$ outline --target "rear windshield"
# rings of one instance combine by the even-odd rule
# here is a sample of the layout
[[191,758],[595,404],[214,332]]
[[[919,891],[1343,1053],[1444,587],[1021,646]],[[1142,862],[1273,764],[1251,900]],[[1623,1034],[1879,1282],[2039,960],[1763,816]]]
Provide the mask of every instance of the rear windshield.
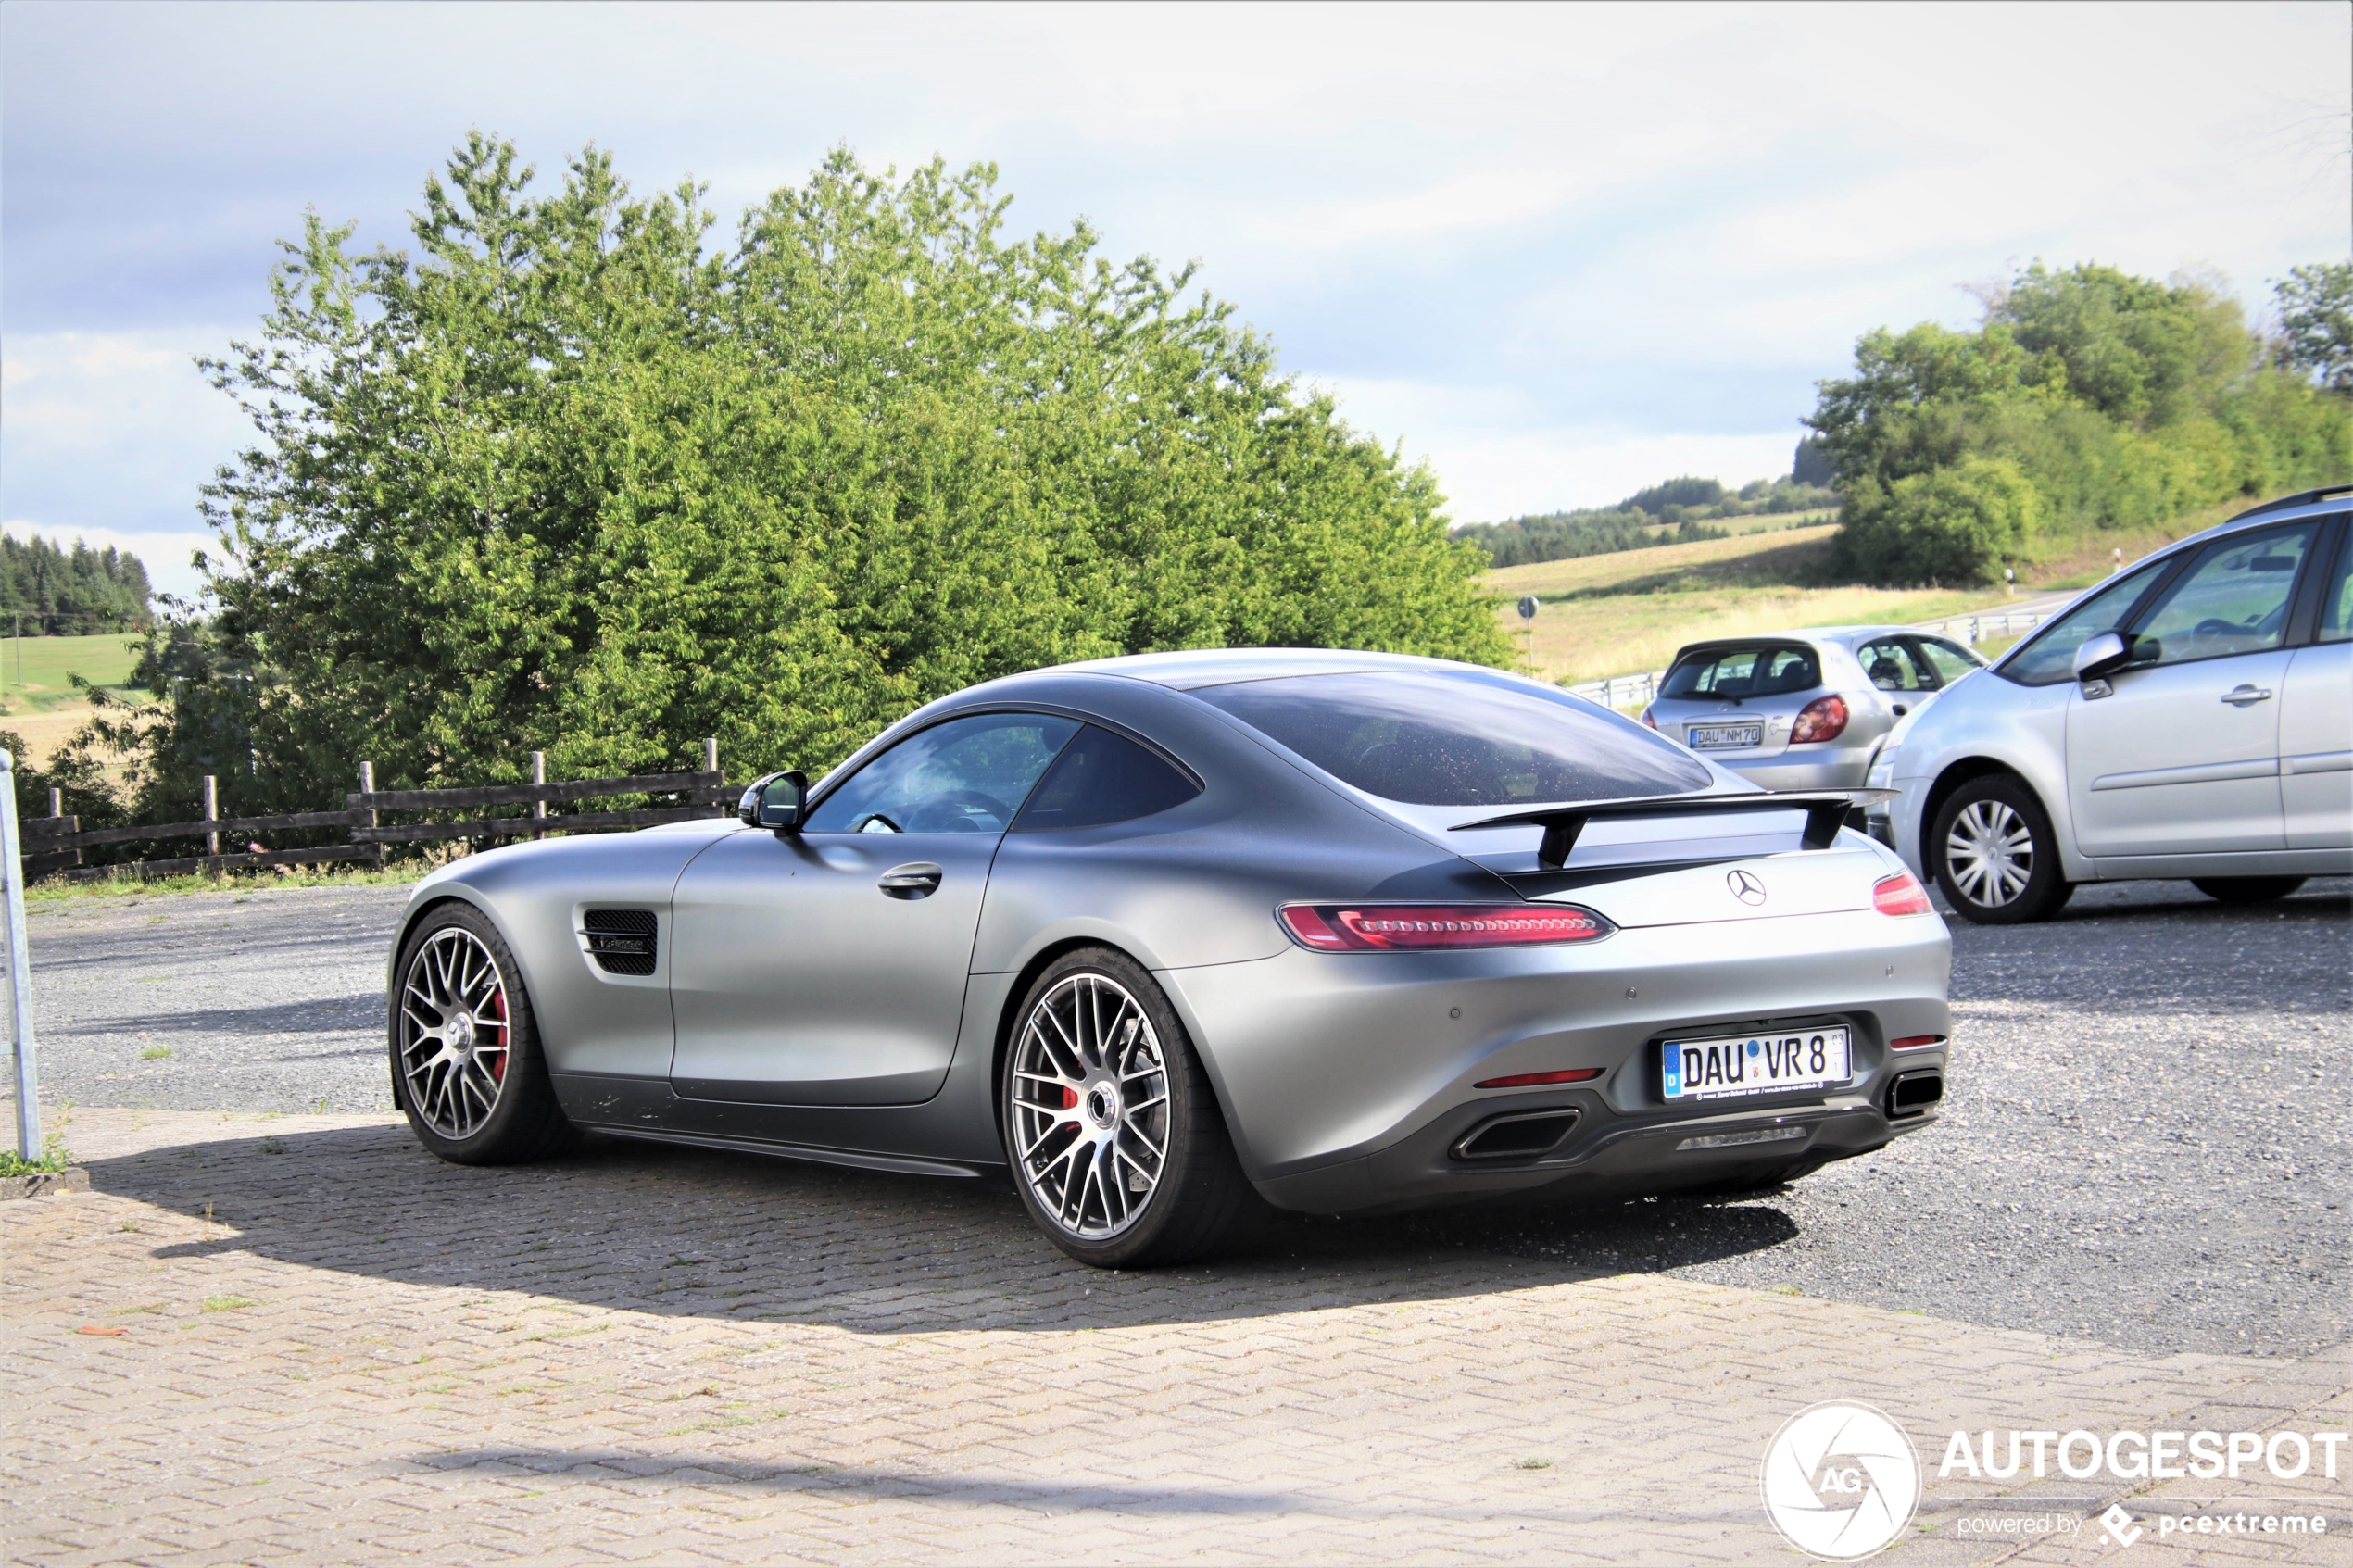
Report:
[[1390,801],[1415,805],[1488,807],[1656,796],[1705,789],[1713,780],[1706,767],[1645,728],[1564,694],[1469,672],[1404,671],[1285,677],[1197,689],[1194,694],[1350,784]]
[[1681,659],[1670,671],[1660,691],[1665,697],[1756,697],[1793,694],[1822,684],[1819,665],[1811,650],[1785,646],[1711,649]]

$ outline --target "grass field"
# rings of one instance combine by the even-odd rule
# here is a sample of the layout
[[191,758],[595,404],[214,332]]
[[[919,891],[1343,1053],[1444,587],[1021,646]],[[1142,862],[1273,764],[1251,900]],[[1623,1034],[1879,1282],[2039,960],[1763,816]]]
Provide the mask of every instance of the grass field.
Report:
[[71,677],[77,673],[96,686],[120,686],[131,674],[135,659],[130,637],[120,634],[67,637],[8,637],[5,622],[0,622],[0,707],[9,715],[48,711],[62,706],[87,706],[84,695],[73,686]]
[[[1533,632],[1533,668],[1543,678],[1571,684],[1662,668],[1680,646],[1703,637],[1758,633],[1811,626],[1917,622],[2001,608],[2007,600],[2003,589],[1882,589],[1830,582],[1829,555],[1834,522],[1495,570],[1485,580],[1497,597],[1497,615],[1516,650],[1530,646],[1515,608],[1519,597],[1533,593],[1541,602]],[[2020,574],[2020,592],[2085,586],[2108,573],[2118,547],[2127,563],[2241,508],[2228,507],[2183,518],[2164,528],[2093,535],[2062,545]]]

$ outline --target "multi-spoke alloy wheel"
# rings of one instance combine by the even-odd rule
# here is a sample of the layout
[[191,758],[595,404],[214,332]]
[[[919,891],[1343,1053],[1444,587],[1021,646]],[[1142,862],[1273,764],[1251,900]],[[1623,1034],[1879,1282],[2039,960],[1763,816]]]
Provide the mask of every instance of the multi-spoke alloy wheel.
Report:
[[1063,955],[1032,980],[1012,1018],[999,1084],[1005,1149],[1023,1203],[1060,1250],[1098,1267],[1140,1267],[1190,1261],[1216,1251],[1253,1198],[1205,1070],[1181,1021],[1151,974],[1124,953],[1088,947]]
[[1167,1158],[1169,1132],[1168,1073],[1159,1036],[1142,1006],[1126,989],[1101,973],[1081,972],[1063,979],[1032,1005],[1016,1041],[1011,1099],[1015,1150],[1023,1177],[1039,1206],[1061,1228],[1076,1237],[1103,1240],[1124,1232],[1141,1216],[1158,1190]]
[[1936,879],[1955,911],[1978,923],[2020,923],[2045,919],[2066,902],[2072,890],[2060,869],[2051,822],[2032,789],[2016,776],[1987,773],[1965,782],[1940,808],[1923,847],[1934,859]]
[[575,1135],[558,1100],[541,1049],[527,981],[495,925],[479,910],[454,899],[428,910],[403,940],[388,1027],[391,1069],[397,1098],[419,1142],[445,1160],[465,1164],[502,1164],[535,1159],[565,1147]]
[[410,958],[400,992],[403,1070],[410,1104],[426,1125],[445,1138],[459,1140],[474,1136],[496,1110],[508,1075],[510,1054],[510,1011],[505,985],[494,956],[479,937],[462,927],[449,925],[429,936]]
[[1994,798],[1970,802],[1954,820],[1944,850],[1954,879],[1972,901],[1990,909],[2011,904],[2024,892],[2032,877],[2035,855],[2031,830],[2021,816],[2007,804]]

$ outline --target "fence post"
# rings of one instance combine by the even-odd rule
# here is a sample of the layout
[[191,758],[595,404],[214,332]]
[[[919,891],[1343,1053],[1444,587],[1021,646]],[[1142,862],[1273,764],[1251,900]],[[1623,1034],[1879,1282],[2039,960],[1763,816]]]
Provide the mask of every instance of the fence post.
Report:
[[[544,751],[535,751],[531,754],[532,763],[532,782],[534,785],[543,785],[547,783]],[[533,802],[532,815],[535,822],[545,821],[547,814],[547,803],[543,799]],[[535,829],[532,836],[535,842],[544,838],[544,832]]]
[[[214,775],[205,775],[202,779],[202,820],[210,822],[218,820],[216,779]],[[218,857],[220,853],[220,834],[216,831],[206,834],[207,857]]]
[[718,772],[720,768],[718,751],[718,743],[715,737],[708,737],[705,742],[704,755],[705,759],[704,771],[708,772]]
[[60,787],[52,786],[49,791],[49,817],[57,818],[64,816],[62,809],[62,791]]
[[[364,760],[359,765],[359,781],[361,794],[373,794],[375,788],[372,762]],[[374,870],[382,871],[384,860],[384,848],[381,843],[372,843],[371,847],[373,852],[371,863]],[[379,825],[378,812],[371,807],[366,812],[366,826],[372,827]]]
[[15,1064],[19,1155],[29,1160],[41,1155],[41,1136],[26,927],[22,898],[23,871],[12,758],[0,748],[0,881],[4,879]]

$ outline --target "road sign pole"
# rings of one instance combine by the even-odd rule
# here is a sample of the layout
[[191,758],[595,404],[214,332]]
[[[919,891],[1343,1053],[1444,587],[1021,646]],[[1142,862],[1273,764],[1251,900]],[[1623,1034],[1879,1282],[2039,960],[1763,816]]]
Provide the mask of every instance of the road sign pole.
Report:
[[38,1159],[42,1145],[23,888],[22,856],[12,757],[0,748],[0,882],[4,882],[18,1115],[18,1152],[25,1160]]

